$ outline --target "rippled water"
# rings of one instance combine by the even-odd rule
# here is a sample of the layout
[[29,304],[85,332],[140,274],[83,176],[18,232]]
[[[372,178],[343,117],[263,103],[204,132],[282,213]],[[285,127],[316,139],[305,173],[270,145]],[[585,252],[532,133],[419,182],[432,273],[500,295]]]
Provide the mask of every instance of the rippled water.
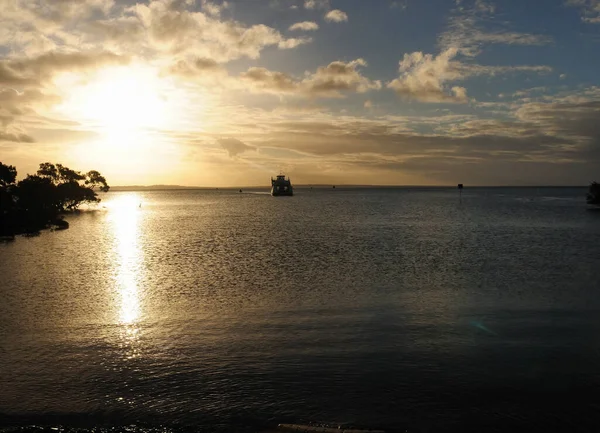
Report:
[[598,397],[600,381],[600,213],[586,209],[583,189],[467,189],[460,203],[456,189],[344,189],[299,189],[295,197],[273,198],[263,192],[203,191],[121,192],[107,194],[99,210],[68,217],[71,229],[0,244],[0,426],[64,426],[88,430],[117,428],[134,424],[143,431],[257,431],[279,422],[322,421],[351,423],[397,431],[595,431],[600,420]]

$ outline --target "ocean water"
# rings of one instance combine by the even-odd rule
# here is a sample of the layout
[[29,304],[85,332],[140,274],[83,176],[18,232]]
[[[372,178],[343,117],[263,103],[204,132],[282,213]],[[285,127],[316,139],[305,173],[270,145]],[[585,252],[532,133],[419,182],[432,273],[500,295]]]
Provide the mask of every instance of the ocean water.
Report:
[[338,189],[298,189],[296,196],[273,198],[264,191],[168,191],[107,193],[98,209],[69,216],[70,229],[0,244],[0,431],[25,431],[258,432],[284,421],[346,423],[396,432],[597,431],[600,414],[600,212],[586,208],[584,188],[468,188],[460,197],[454,188]]

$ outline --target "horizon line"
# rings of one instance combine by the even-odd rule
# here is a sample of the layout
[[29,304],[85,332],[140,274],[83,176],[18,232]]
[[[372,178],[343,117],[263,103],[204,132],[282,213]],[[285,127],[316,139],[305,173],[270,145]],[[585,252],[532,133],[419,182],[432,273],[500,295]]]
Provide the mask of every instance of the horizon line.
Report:
[[[270,189],[270,186],[260,185],[217,186],[192,186],[164,184],[155,184],[151,185],[119,185],[111,186],[110,189],[128,189],[132,190],[139,189],[170,190],[214,190],[218,189],[227,190],[235,190],[243,188],[262,189]],[[346,187],[359,188],[450,188],[457,189],[458,185],[439,184],[433,185],[399,185],[357,184],[296,184],[293,188],[326,188],[333,189],[333,186],[342,188]],[[589,185],[555,185],[551,184],[537,185],[468,185],[464,184],[464,189],[473,188],[585,188]]]

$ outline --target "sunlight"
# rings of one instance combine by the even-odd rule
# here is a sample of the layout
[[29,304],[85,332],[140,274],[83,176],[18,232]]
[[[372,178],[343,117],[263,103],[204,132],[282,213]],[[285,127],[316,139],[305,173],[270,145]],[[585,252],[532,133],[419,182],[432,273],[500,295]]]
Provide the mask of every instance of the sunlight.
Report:
[[102,68],[90,74],[83,74],[76,72],[66,72],[55,78],[53,82],[58,92],[64,93],[63,103],[55,107],[55,115],[78,122],[76,127],[93,133],[72,148],[71,155],[81,164],[97,167],[113,179],[117,176],[121,182],[138,183],[146,176],[164,172],[166,166],[174,167],[184,159],[185,148],[179,141],[191,131],[202,130],[211,121],[209,105],[213,102],[206,91],[192,97],[188,88],[172,77],[162,75],[158,67],[137,63],[131,65]]
[[140,317],[140,305],[138,283],[140,276],[139,272],[142,260],[138,243],[139,232],[138,227],[140,197],[136,193],[124,195],[108,203],[107,207],[110,213],[109,218],[113,225],[115,238],[117,245],[118,265],[115,277],[118,291],[120,297],[119,320],[122,324],[134,324]]
[[165,87],[154,70],[148,67],[136,66],[129,66],[125,67],[117,67],[100,70],[92,81],[87,85],[77,90],[72,101],[84,118],[97,122],[108,132],[134,130],[144,128],[165,126],[168,122],[167,100],[161,96]]
[[99,133],[102,142],[115,149],[125,147],[139,148],[148,132],[176,128],[185,102],[181,92],[177,91],[173,82],[167,77],[162,77],[157,68],[148,65],[132,64],[133,65],[102,68],[88,77],[72,73],[66,73],[55,79],[56,88],[66,89],[67,95],[61,105],[57,107],[57,111],[68,118],[74,119]]

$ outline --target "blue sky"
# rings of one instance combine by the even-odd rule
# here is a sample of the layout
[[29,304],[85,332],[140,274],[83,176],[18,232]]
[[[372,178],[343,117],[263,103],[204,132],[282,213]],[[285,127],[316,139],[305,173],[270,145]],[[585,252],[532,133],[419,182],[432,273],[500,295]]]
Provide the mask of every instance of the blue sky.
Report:
[[83,170],[98,169],[114,184],[257,185],[282,169],[299,183],[428,184],[585,184],[600,175],[600,0],[493,1],[489,0],[238,0],[234,1],[176,0],[121,1],[117,0],[0,0],[0,161],[18,166],[21,177],[44,161],[61,162]]

